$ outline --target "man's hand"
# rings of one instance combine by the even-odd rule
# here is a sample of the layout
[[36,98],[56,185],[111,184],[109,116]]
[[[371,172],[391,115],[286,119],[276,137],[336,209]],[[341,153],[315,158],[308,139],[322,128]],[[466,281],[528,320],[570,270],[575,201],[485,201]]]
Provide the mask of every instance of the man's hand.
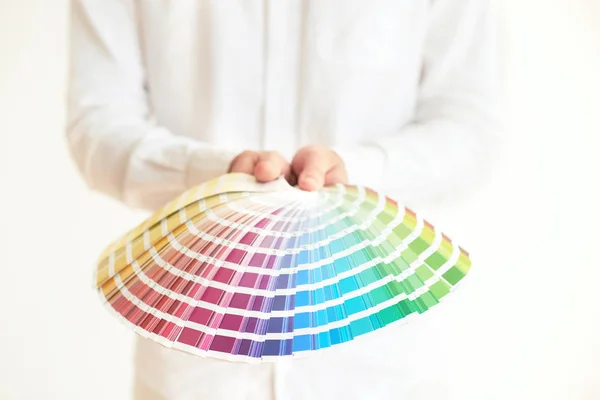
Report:
[[254,175],[259,182],[268,182],[274,180],[283,175],[292,186],[298,183],[299,188],[308,191],[318,190],[325,186],[340,183],[347,183],[347,175],[344,163],[339,155],[326,147],[313,145],[305,147],[299,150],[294,157],[291,164],[278,152],[266,151],[246,151],[235,157],[230,166],[229,171]]

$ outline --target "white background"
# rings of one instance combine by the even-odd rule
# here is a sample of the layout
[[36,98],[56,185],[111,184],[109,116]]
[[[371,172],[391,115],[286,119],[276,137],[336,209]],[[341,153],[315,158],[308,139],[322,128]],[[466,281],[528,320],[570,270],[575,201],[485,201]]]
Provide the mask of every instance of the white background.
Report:
[[[600,233],[600,27],[600,0],[507,0],[502,3],[502,84],[505,119],[492,174],[485,186],[463,198],[418,211],[468,247],[476,261],[469,279],[455,300],[446,339],[457,361],[452,374],[465,399],[600,399]],[[63,131],[67,44],[67,0],[0,0],[0,209],[2,213],[0,239],[0,399],[126,399],[130,389],[132,334],[103,310],[91,286],[94,259],[105,244],[143,217],[100,195],[90,193],[80,179],[66,149]]]

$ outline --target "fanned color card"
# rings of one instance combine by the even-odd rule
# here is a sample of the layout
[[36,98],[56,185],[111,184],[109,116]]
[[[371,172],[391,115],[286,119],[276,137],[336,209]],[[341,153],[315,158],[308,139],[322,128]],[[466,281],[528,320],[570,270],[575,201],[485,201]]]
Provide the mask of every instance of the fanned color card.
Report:
[[343,343],[434,307],[468,273],[471,264],[468,254],[430,224],[389,198],[363,187],[338,185],[310,193],[290,186],[282,179],[266,184],[257,183],[253,177],[242,174],[228,174],[187,191],[108,247],[99,259],[96,272],[97,287],[108,308],[138,333],[163,345],[200,356],[247,362],[271,361],[280,357],[303,355]]

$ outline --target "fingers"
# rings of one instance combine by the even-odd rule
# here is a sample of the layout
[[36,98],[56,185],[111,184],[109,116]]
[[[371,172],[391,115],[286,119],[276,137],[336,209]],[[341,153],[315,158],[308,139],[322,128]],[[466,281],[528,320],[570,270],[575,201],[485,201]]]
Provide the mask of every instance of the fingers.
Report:
[[284,175],[288,181],[292,180],[291,168],[289,164],[282,155],[276,152],[267,152],[245,151],[234,158],[230,165],[229,172],[234,173],[244,173],[254,175],[259,182],[268,182],[276,179],[282,175]]
[[298,176],[298,185],[301,189],[309,191],[319,190],[324,186],[347,181],[346,170],[343,162],[337,153],[324,147],[316,146],[309,146],[300,150],[296,155],[292,163],[292,169]]
[[259,182],[270,182],[282,176],[292,185],[298,184],[300,189],[309,191],[320,190],[323,186],[347,182],[347,175],[344,163],[340,156],[335,152],[325,147],[319,146],[307,146],[298,151],[291,165],[277,152],[269,152],[245,151],[234,158],[230,166],[229,172],[244,173],[254,175]]

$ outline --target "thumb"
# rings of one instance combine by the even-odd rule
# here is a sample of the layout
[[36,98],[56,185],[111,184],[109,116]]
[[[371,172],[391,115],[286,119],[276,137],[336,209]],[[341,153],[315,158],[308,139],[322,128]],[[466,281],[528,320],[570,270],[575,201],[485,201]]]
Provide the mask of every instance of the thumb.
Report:
[[296,165],[293,165],[294,170],[297,171],[298,177],[298,186],[303,190],[312,191],[321,189],[324,185],[325,181],[325,177],[331,166],[332,161],[326,152],[322,152],[317,150],[307,150],[297,155],[297,157],[294,161]]

